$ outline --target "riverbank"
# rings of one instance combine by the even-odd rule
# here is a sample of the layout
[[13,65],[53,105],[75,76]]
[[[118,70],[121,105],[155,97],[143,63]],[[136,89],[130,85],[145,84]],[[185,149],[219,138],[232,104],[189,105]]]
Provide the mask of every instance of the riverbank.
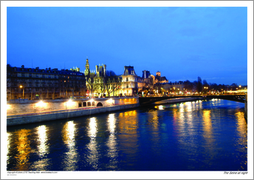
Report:
[[188,97],[186,98],[182,98],[168,99],[160,101],[158,101],[152,104],[153,105],[157,105],[161,104],[159,105],[167,104],[171,104],[185,102],[192,101],[203,100],[203,98],[201,97]]
[[45,112],[41,113],[27,114],[8,116],[7,117],[7,126],[12,126],[24,124],[36,123],[40,122],[57,120],[61,119],[65,119],[83,116],[87,116],[96,114],[112,112],[121,110],[130,109],[134,108],[139,107],[139,104],[130,104],[126,105],[117,105],[106,107],[97,107],[77,109],[57,111]]
[[[61,119],[65,119],[83,116],[88,116],[97,114],[104,113],[112,112],[122,110],[131,109],[140,107],[140,106],[139,102],[135,104],[128,104],[114,105],[102,107],[101,106],[97,107],[85,107],[76,109],[58,110],[44,111],[33,113],[26,113],[14,115],[8,115],[7,118],[7,126],[12,126],[25,124],[36,123],[40,122],[57,120]],[[194,97],[196,98],[181,98],[166,100],[161,101],[151,104],[150,106],[161,104],[169,104],[185,102],[190,101],[201,100],[201,98]]]

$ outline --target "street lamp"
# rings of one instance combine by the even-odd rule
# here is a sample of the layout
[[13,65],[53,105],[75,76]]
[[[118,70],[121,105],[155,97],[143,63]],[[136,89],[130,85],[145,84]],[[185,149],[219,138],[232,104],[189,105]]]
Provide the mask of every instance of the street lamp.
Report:
[[21,84],[20,86],[21,90],[23,87],[23,100],[24,98],[24,88]]

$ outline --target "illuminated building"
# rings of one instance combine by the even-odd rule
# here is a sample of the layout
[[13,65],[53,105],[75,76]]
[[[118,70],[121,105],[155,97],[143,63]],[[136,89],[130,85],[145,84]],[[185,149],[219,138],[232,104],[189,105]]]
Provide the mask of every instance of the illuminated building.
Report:
[[124,72],[122,76],[121,75],[122,79],[122,95],[127,96],[132,96],[137,94],[138,92],[138,86],[137,77],[138,77],[135,72],[133,66],[124,66]]
[[86,65],[85,74],[87,91],[86,95],[92,97],[90,96],[98,97],[113,96],[117,96],[121,93],[119,91],[121,88],[121,76],[117,76],[113,71],[107,71],[106,69],[106,65],[96,65],[95,68],[96,68],[95,72],[90,71],[90,68],[88,59],[86,59]]
[[23,99],[47,99],[64,98],[68,98],[72,96],[85,96],[85,78],[84,74],[78,71],[78,69],[73,70],[63,69],[61,70],[48,68],[44,69],[39,69],[39,67],[33,68],[25,68],[23,64],[21,67],[13,67],[8,64],[7,67],[7,100],[22,98]]

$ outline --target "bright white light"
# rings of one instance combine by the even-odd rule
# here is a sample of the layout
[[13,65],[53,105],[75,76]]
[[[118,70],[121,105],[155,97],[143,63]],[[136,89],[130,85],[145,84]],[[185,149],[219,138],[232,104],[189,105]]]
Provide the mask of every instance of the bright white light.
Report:
[[116,119],[114,114],[109,114],[108,121],[108,128],[110,132],[110,133],[114,133],[115,129],[115,127]]
[[11,109],[11,105],[9,104],[7,104],[7,110]]
[[164,110],[164,106],[163,105],[159,105],[161,106],[158,106],[159,111],[160,110]]
[[38,107],[46,107],[47,104],[41,100],[40,102],[39,100],[38,104],[37,102],[35,106]]
[[37,129],[38,139],[39,143],[38,148],[38,152],[40,156],[44,156],[47,152],[48,151],[47,138],[47,130],[45,125],[41,125],[43,126],[39,126]]
[[97,129],[97,125],[96,118],[94,117],[92,118],[90,118],[89,129],[88,133],[90,138],[92,138],[96,137]]
[[75,105],[75,102],[72,100],[70,99],[66,102],[67,106],[68,108],[69,106],[69,108]]
[[114,102],[115,101],[111,98],[107,100],[108,103],[113,104]]

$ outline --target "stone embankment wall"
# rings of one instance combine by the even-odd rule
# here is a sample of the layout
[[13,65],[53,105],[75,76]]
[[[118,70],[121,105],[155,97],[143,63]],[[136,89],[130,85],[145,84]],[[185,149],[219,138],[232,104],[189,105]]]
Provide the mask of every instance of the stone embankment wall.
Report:
[[89,98],[83,99],[77,99],[69,100],[71,99],[51,100],[35,100],[31,101],[27,100],[23,100],[11,101],[7,102],[7,116],[19,115],[24,114],[28,114],[46,112],[69,110],[92,107],[97,107],[99,103],[102,107],[106,107],[114,105],[138,104],[138,98],[128,97],[122,97],[120,98],[97,98],[93,99]]
[[139,106],[139,104],[130,104],[128,105],[117,105],[109,107],[100,107],[88,109],[71,110],[67,111],[61,111],[63,112],[45,114],[33,115],[18,116],[14,116],[7,118],[7,126],[11,126],[25,124],[42,122],[46,121],[50,121],[60,119],[72,118],[82,116],[92,115],[95,114],[111,112],[120,110],[129,109],[135,108]]
[[169,104],[178,103],[190,101],[203,100],[203,98],[201,97],[189,97],[187,98],[183,98],[169,99],[156,102],[153,104]]
[[109,112],[126,109],[134,108],[139,106],[138,98],[128,97],[124,97],[122,98],[100,98],[92,99],[62,100],[55,100],[31,101],[21,100],[14,102],[8,102],[7,107],[7,126],[9,126],[39,122],[70,118],[95,114]]

